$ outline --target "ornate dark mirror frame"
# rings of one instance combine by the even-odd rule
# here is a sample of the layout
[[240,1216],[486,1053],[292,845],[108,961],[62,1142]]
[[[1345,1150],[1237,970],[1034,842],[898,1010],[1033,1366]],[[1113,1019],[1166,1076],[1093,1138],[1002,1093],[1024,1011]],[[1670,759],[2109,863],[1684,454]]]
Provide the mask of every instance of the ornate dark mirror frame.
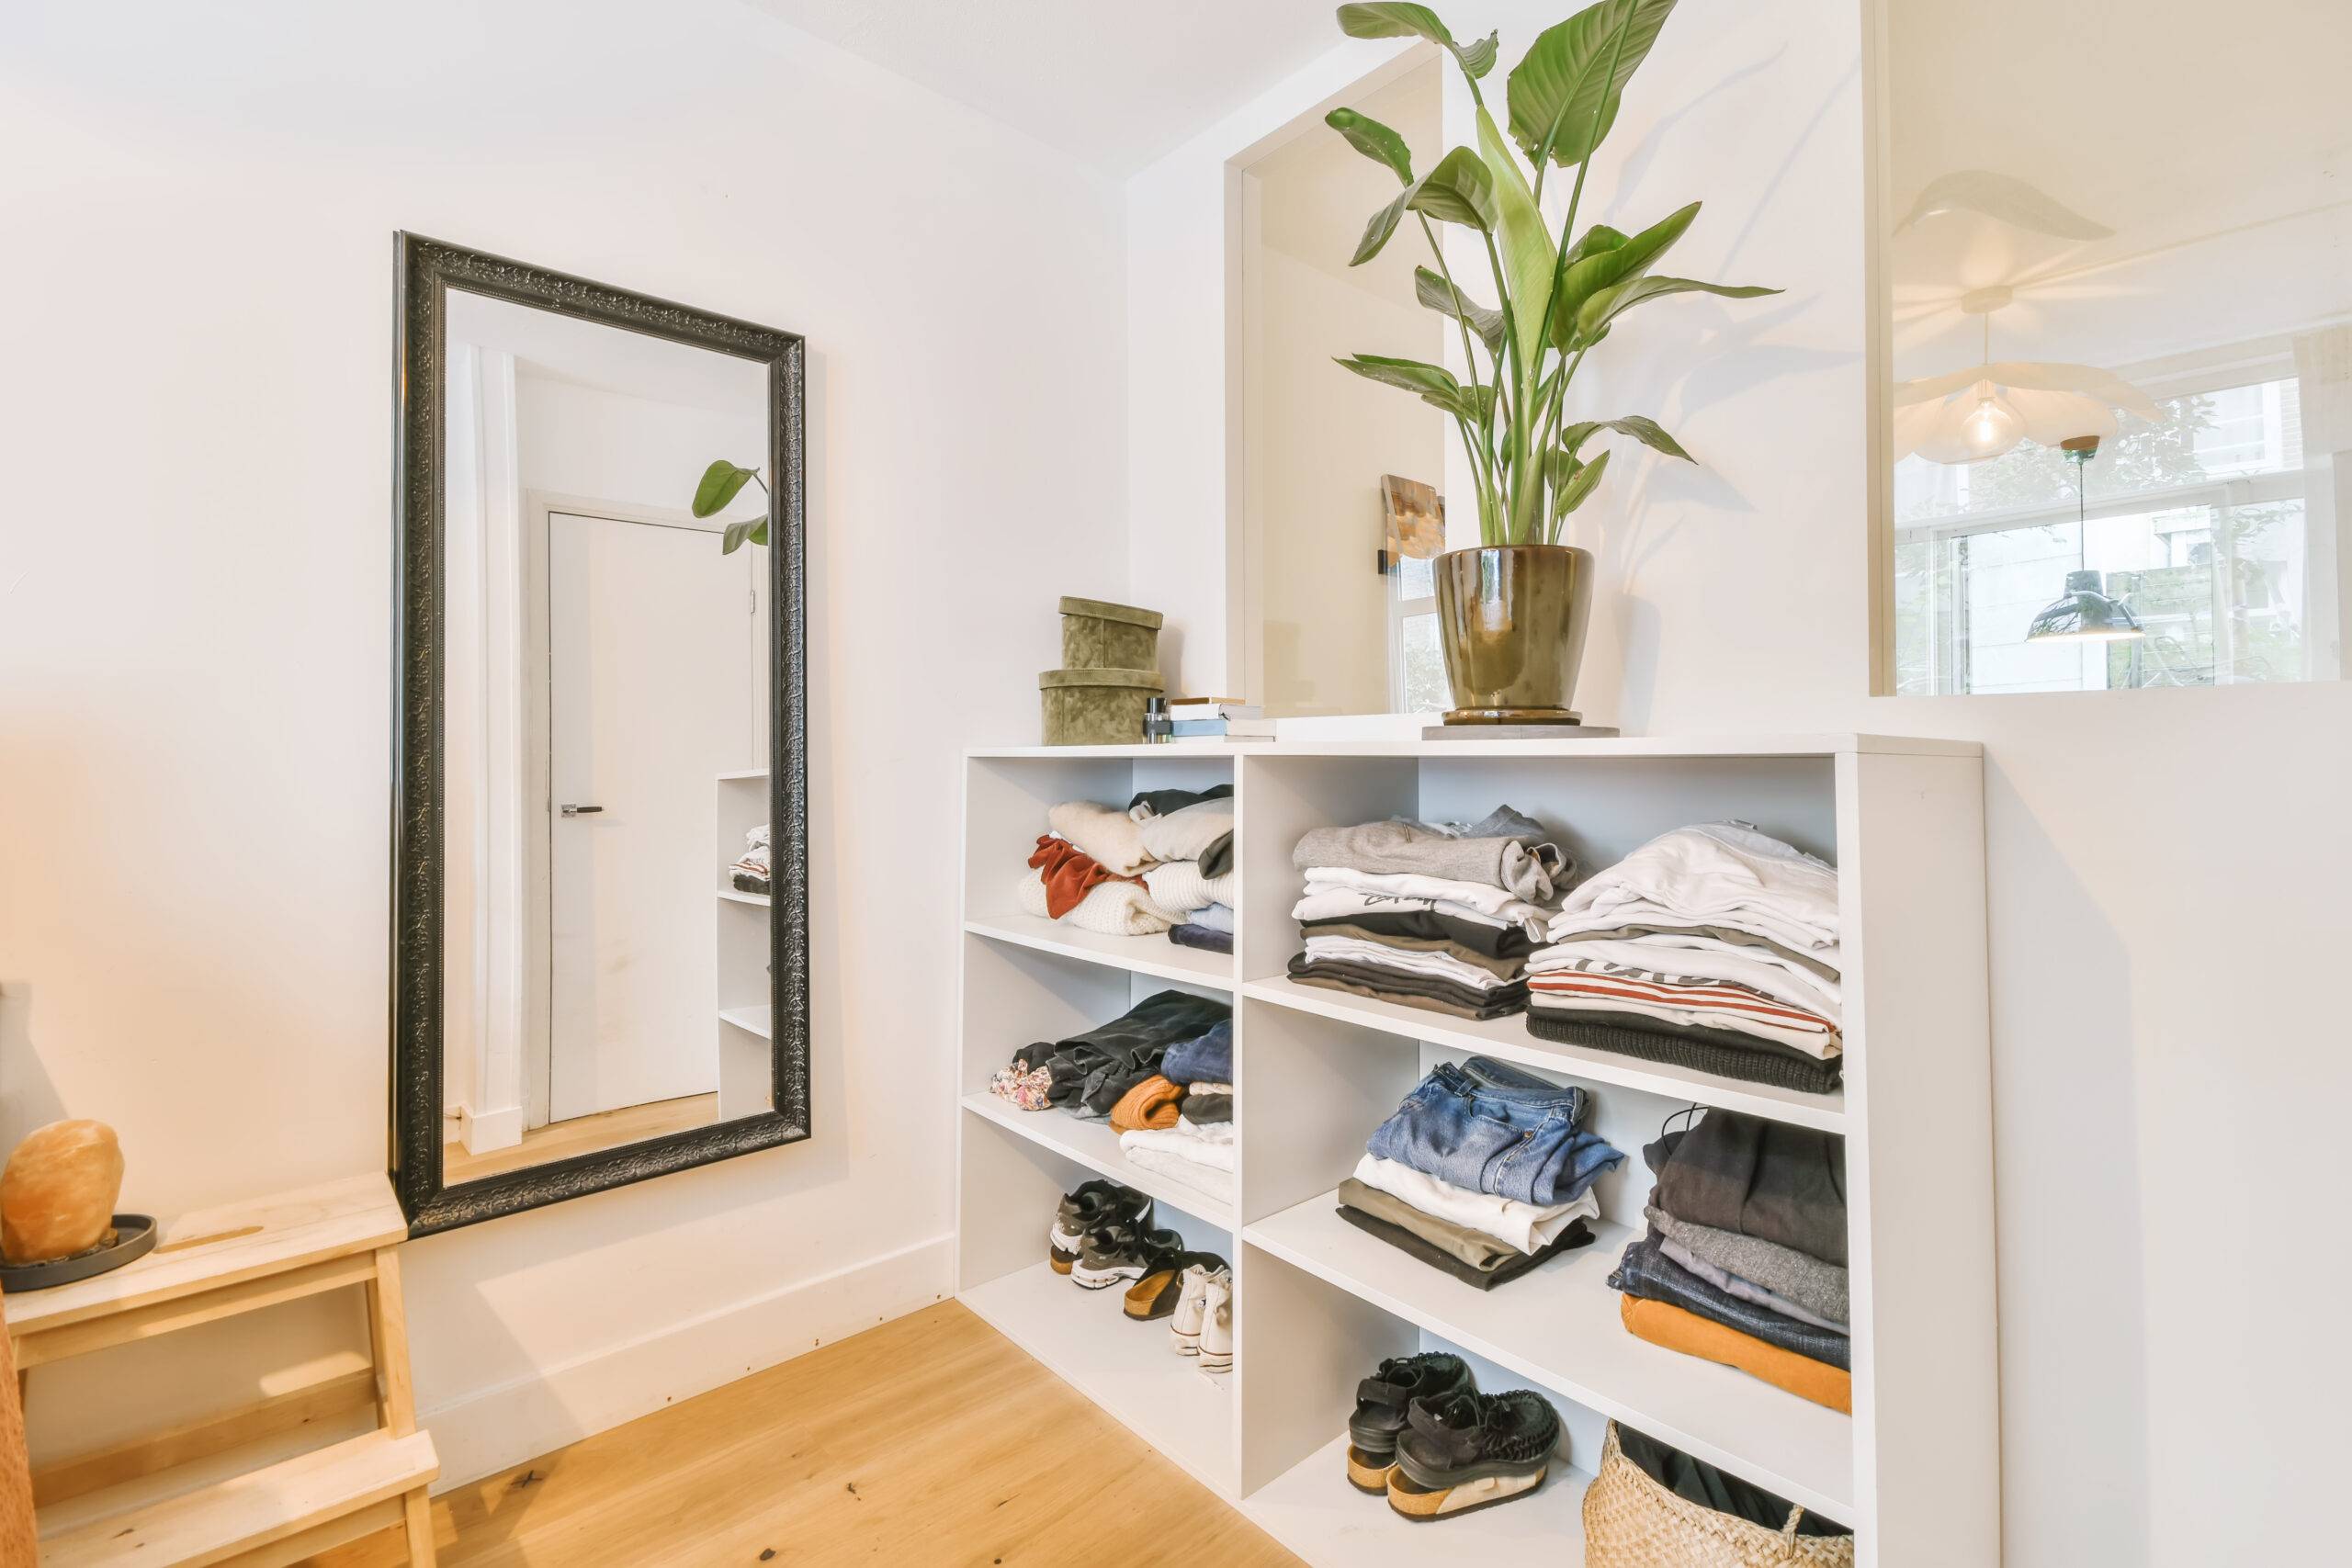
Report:
[[[804,342],[802,337],[408,233],[395,234],[396,312],[394,611],[399,637],[393,691],[393,850],[390,1177],[415,1236],[449,1229],[809,1137],[807,789],[806,785],[804,541]],[[774,876],[771,912],[774,1095],[769,1111],[446,1188],[442,1162],[443,482],[445,299],[454,288],[757,361],[768,368],[770,507],[770,802]]]

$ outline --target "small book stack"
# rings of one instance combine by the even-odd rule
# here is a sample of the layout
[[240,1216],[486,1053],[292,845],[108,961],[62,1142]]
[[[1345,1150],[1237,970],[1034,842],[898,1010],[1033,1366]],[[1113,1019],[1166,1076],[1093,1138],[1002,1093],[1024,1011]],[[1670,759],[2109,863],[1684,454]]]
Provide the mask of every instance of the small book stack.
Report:
[[1261,708],[1230,698],[1188,697],[1172,699],[1168,705],[1172,724],[1172,742],[1180,744],[1218,744],[1238,741],[1270,741],[1275,739],[1275,721],[1263,717]]

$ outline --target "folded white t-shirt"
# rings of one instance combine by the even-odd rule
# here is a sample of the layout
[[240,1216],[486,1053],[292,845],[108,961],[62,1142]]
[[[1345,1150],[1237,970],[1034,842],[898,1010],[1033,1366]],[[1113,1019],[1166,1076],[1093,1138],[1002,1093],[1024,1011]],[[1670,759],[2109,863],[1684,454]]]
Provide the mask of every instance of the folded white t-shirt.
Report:
[[1836,945],[1840,936],[1837,869],[1752,828],[1733,822],[1680,828],[1654,839],[1579,886],[1564,900],[1555,927],[1560,931],[1629,923],[1715,924],[1755,932],[1806,953]]
[[1545,947],[1530,955],[1526,968],[1531,975],[1572,968],[1586,961],[1616,965],[1654,977],[1692,977],[1735,983],[1819,1015],[1834,1024],[1839,1021],[1840,987],[1806,969],[1775,959],[1767,950],[1740,948],[1724,942],[1705,950],[1642,940],[1579,940]]
[[1412,874],[1370,874],[1341,867],[1314,867],[1305,871],[1306,890],[1309,895],[1337,888],[1446,902],[1481,910],[1493,919],[1548,921],[1556,911],[1524,900],[1499,887]]
[[1357,1180],[1393,1196],[1427,1214],[1484,1234],[1529,1255],[1543,1249],[1577,1220],[1596,1218],[1600,1213],[1596,1192],[1589,1187],[1572,1202],[1546,1207],[1458,1188],[1402,1163],[1365,1154],[1352,1174]]
[[1482,992],[1515,984],[1492,971],[1442,952],[1404,949],[1354,938],[1310,933],[1304,943],[1308,958],[1361,964],[1440,978]]

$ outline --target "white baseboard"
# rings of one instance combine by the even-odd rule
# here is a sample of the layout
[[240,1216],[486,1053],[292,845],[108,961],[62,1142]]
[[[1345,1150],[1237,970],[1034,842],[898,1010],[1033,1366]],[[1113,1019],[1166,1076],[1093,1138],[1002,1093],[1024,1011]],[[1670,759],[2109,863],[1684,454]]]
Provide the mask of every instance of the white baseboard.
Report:
[[524,1111],[519,1105],[478,1113],[469,1107],[460,1107],[460,1137],[469,1154],[480,1155],[517,1145],[521,1143],[524,1131]]
[[442,1464],[435,1493],[449,1490],[933,1303],[952,1294],[952,1235],[942,1235],[844,1269],[681,1321],[640,1338],[420,1414],[420,1424],[431,1432]]

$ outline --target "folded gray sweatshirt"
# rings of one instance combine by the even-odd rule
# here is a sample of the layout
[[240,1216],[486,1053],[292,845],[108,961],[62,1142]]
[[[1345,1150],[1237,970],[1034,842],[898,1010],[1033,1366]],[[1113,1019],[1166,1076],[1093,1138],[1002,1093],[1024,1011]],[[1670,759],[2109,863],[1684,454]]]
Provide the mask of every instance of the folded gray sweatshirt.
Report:
[[1293,863],[1299,869],[1339,867],[1370,874],[1410,874],[1497,887],[1531,903],[1549,903],[1554,896],[1553,870],[1561,864],[1560,851],[1549,843],[1530,844],[1517,837],[1458,837],[1422,823],[1403,819],[1310,830],[1297,842]]

